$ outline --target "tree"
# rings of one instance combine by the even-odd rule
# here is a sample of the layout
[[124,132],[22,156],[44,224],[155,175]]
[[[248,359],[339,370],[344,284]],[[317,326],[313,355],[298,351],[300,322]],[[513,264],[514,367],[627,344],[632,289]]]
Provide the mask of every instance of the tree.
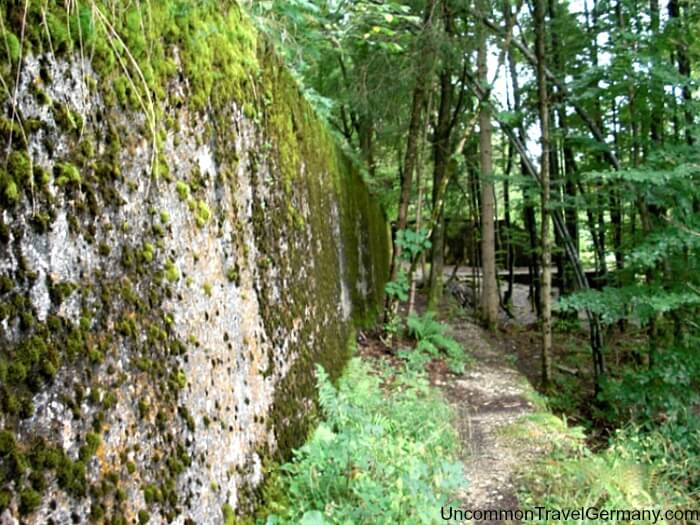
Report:
[[535,22],[538,96],[542,151],[540,172],[541,186],[541,206],[542,280],[541,314],[542,332],[542,382],[547,387],[551,381],[552,318],[551,313],[552,308],[551,299],[552,294],[550,220],[550,212],[548,208],[550,201],[550,149],[549,98],[546,73],[546,53],[545,0],[535,0],[534,12]]
[[[452,57],[448,56],[443,59],[442,70],[439,75],[440,99],[437,124],[434,132],[433,149],[434,160],[433,169],[433,206],[437,216],[437,220],[432,231],[431,263],[428,296],[428,306],[429,310],[435,310],[442,296],[443,290],[444,255],[445,222],[443,200],[439,192],[442,182],[447,179],[451,152],[451,136],[454,125],[452,109],[455,87],[453,83],[453,70]],[[449,2],[441,2],[442,16],[445,34],[449,39],[453,34],[453,15]]]
[[[491,264],[490,218],[495,217],[492,181],[502,173],[509,175],[518,155],[522,176],[505,181],[506,252],[514,254],[515,236],[507,233],[520,226],[530,233],[533,296],[542,323],[543,377],[551,379],[552,257],[556,257],[562,296],[559,310],[573,322],[577,309],[586,313],[592,353],[592,379],[599,394],[617,374],[607,377],[605,338],[629,319],[636,319],[647,332],[648,352],[637,351],[639,365],[654,370],[672,350],[665,347],[671,333],[677,348],[696,330],[688,320],[697,315],[695,266],[700,198],[694,186],[698,180],[694,147],[697,136],[696,72],[700,48],[695,33],[699,27],[697,2],[676,0],[585,0],[576,4],[562,0],[531,0],[532,10],[512,9],[522,3],[504,2],[502,14],[485,1],[467,3],[442,0],[335,3],[325,0],[297,0],[271,3],[304,13],[294,15],[291,33],[311,54],[298,54],[302,78],[326,103],[328,119],[367,166],[368,178],[398,228],[410,233],[412,209],[422,220],[422,192],[432,192],[432,211],[424,225],[431,236],[429,306],[435,309],[442,294],[445,220],[469,220],[479,224],[482,250],[473,258],[484,271],[480,302],[484,320],[493,312],[490,287],[496,266]],[[508,112],[488,89],[484,27],[501,47],[512,89]],[[457,132],[468,134],[471,116],[480,120],[478,141],[456,139]],[[544,152],[538,164],[528,149],[537,126]],[[492,148],[489,124],[498,124],[508,147]],[[416,193],[414,181],[417,170],[433,173]],[[432,158],[417,155],[424,136],[431,147]],[[636,295],[653,299],[645,310],[632,299]],[[465,87],[479,99],[480,109],[472,108]],[[414,232],[408,237],[425,247],[424,239]],[[620,366],[615,355],[610,366]]]
[[[495,197],[493,178],[492,124],[489,104],[483,103],[479,113],[480,139],[481,190],[481,250],[482,272],[481,303],[481,313],[484,324],[491,330],[495,329],[497,321],[498,297],[495,246],[495,223],[494,219]],[[477,64],[479,82],[485,86],[488,82],[488,70],[487,59],[488,45],[485,28],[479,23],[479,42]]]
[[[432,73],[430,69],[433,61],[433,47],[429,35],[435,14],[436,0],[430,0],[426,5],[424,14],[422,47],[416,55],[417,65],[415,70],[419,73],[415,80],[415,86],[413,91],[410,117],[404,161],[401,171],[401,188],[399,197],[398,216],[396,226],[397,233],[407,229],[409,207],[413,185],[414,172],[417,168],[419,140],[422,135],[423,115]],[[397,277],[401,260],[402,246],[396,242],[397,234],[393,244],[390,280],[395,281]],[[397,303],[394,298],[389,297],[386,311],[387,319],[396,314]]]

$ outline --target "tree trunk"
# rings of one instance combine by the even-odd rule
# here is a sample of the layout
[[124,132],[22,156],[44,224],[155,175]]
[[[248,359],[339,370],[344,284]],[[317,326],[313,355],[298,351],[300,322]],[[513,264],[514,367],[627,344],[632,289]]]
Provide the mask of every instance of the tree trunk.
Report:
[[694,123],[693,115],[691,109],[692,96],[690,87],[687,82],[691,80],[691,62],[689,56],[689,52],[687,38],[687,28],[684,28],[684,22],[681,11],[681,6],[683,3],[687,14],[688,4],[679,0],[670,0],[668,5],[669,15],[670,19],[676,24],[675,31],[677,44],[675,49],[678,70],[679,74],[685,78],[686,82],[682,89],[682,94],[684,101],[685,137],[687,144],[692,146],[694,142],[692,134],[692,127]]
[[[664,99],[663,84],[656,79],[652,79],[651,85],[652,111],[650,126],[650,132],[652,143],[659,144],[663,142],[664,128]],[[650,0],[650,26],[652,38],[656,39],[660,32],[660,10],[658,0]]]
[[[445,179],[448,174],[449,163],[452,151],[450,141],[451,134],[454,123],[452,116],[452,104],[454,92],[454,87],[452,83],[452,69],[449,63],[443,65],[443,69],[440,75],[440,102],[438,114],[438,120],[434,136],[433,207],[433,213],[436,218],[431,237],[431,263],[428,296],[428,310],[436,310],[443,293],[444,253],[445,223],[444,214],[444,199],[440,194]],[[453,34],[451,7],[446,3],[441,3],[445,33],[448,38]]]
[[[495,198],[494,186],[492,176],[492,126],[490,109],[488,103],[480,104],[479,124],[480,128],[480,156],[481,178],[481,230],[482,288],[480,307],[482,320],[489,330],[494,331],[497,323],[498,303],[495,244],[495,222],[494,218]],[[485,86],[488,82],[487,51],[486,31],[483,27],[479,31],[479,45],[477,63],[479,81]]]
[[[399,201],[399,207],[396,228],[397,233],[406,229],[408,218],[408,211],[413,183],[413,176],[416,164],[418,146],[425,92],[423,84],[423,79],[418,79],[417,84],[414,90],[411,117],[408,133],[406,151],[403,166],[401,181],[401,189]],[[401,247],[394,241],[391,268],[391,281],[395,280],[399,269],[401,258]]]
[[373,180],[376,176],[376,164],[374,150],[374,134],[375,132],[373,119],[370,116],[366,115],[359,118],[359,129],[358,129],[360,148],[368,170],[369,174]]
[[[601,381],[605,374],[605,365],[600,317],[593,312],[587,309],[586,314],[589,323],[591,347],[592,352],[595,393],[599,393]],[[551,213],[554,224],[562,239],[567,256],[572,264],[578,286],[583,290],[589,290],[590,286],[587,277],[573,241],[569,235],[562,214],[555,208]],[[541,186],[540,176],[528,155],[524,140],[518,137],[504,121],[496,116],[496,119],[512,145],[514,145],[521,159],[521,164],[524,174]],[[475,82],[471,82],[470,88],[476,93],[481,101],[486,95],[482,89]]]
[[[564,192],[566,185],[565,161],[561,157],[563,143],[566,139],[566,110],[563,104],[564,98],[559,88],[552,88],[550,110],[550,118],[551,126],[556,128],[557,117],[560,131],[559,135],[560,139],[552,144],[550,157],[551,161],[550,167],[552,184],[554,191],[554,198],[556,206],[568,209],[567,197]],[[558,2],[554,0],[548,0],[548,14],[551,21],[550,37],[551,35],[550,52],[552,58],[554,73],[558,76],[565,76],[564,59],[562,52],[560,38],[557,30]],[[571,279],[572,269],[564,250],[557,248],[555,256],[559,289],[562,294],[571,291],[572,287]],[[563,240],[555,228],[556,247],[562,247]]]
[[[565,222],[568,233],[573,241],[577,255],[579,251],[579,239],[578,208],[576,204],[578,174],[575,159],[575,154],[568,135],[568,121],[565,114],[567,112],[562,108],[559,114],[559,120],[561,129],[564,136],[563,141],[564,166],[565,178],[565,198],[566,202],[565,211]],[[569,293],[574,290],[575,278],[573,274],[574,270],[570,262],[565,267],[565,274],[562,280],[562,293]]]
[[504,212],[505,234],[504,239],[507,245],[506,258],[506,266],[508,273],[508,277],[507,288],[503,298],[503,303],[505,308],[509,313],[511,310],[510,306],[512,299],[514,284],[514,249],[511,218],[510,191],[510,178],[513,162],[513,146],[508,143],[508,152],[507,165],[504,174],[503,186],[504,198]]
[[[429,94],[424,117],[423,126],[420,143],[418,147],[418,153],[416,165],[416,181],[418,188],[418,195],[416,207],[416,231],[422,230],[422,217],[424,193],[424,187],[422,181],[422,174],[424,155],[424,150],[427,139],[427,132],[429,125],[430,114],[432,110],[432,96]],[[410,275],[410,286],[408,310],[409,315],[414,312],[415,300],[417,283],[416,282],[416,272],[412,271]],[[425,272],[423,268],[422,278],[425,279]],[[424,254],[421,254],[421,258],[424,258]]]
[[[540,257],[538,248],[539,244],[536,227],[535,209],[533,199],[529,189],[525,188],[524,205],[524,221],[529,239],[530,281],[531,285],[530,298],[535,307],[535,309],[538,319],[541,319],[541,298]],[[525,170],[523,163],[521,163],[521,168]]]
[[551,349],[552,345],[551,290],[551,255],[550,232],[550,212],[548,208],[550,199],[550,175],[549,171],[550,151],[549,107],[547,80],[545,69],[545,56],[546,52],[545,39],[545,0],[535,0],[535,11],[534,9],[536,40],[537,76],[542,149],[541,168],[541,208],[542,222],[541,226],[542,262],[542,382],[545,387],[549,386],[551,379]]
[[604,286],[607,281],[606,243],[605,211],[608,203],[606,197],[607,189],[605,184],[601,184],[597,189],[597,211],[597,225],[599,254],[600,270],[599,280]]
[[[413,183],[413,174],[416,169],[418,150],[418,144],[421,133],[422,114],[426,97],[426,85],[429,81],[430,76],[427,72],[427,65],[431,60],[431,49],[427,47],[418,62],[418,70],[424,73],[417,75],[416,82],[413,93],[411,115],[407,138],[406,148],[401,175],[401,188],[399,200],[399,208],[396,229],[396,233],[406,229],[407,225],[410,200]],[[399,273],[401,262],[401,248],[396,242],[398,235],[394,237],[390,271],[390,281],[395,281]],[[398,299],[387,296],[385,315],[385,321],[389,321],[396,313],[398,306]],[[434,7],[436,0],[431,0],[426,7],[423,23],[423,32],[429,31]]]
[[[664,101],[663,86],[657,81],[652,81],[652,112],[650,130],[651,146],[655,148],[663,144],[664,132]],[[658,351],[658,341],[657,314],[651,316],[647,327],[648,349],[648,364],[651,369],[657,360],[656,355]],[[661,212],[656,206],[648,206],[643,196],[639,201],[641,221],[645,235],[649,235]],[[658,0],[650,0],[650,29],[653,36],[657,37],[660,32],[660,12]],[[645,275],[647,284],[652,285],[655,281],[655,269],[649,268]]]
[[470,141],[466,146],[463,153],[467,170],[469,185],[469,217],[470,221],[469,244],[469,256],[472,270],[471,289],[471,304],[474,310],[474,316],[479,316],[479,303],[475,298],[480,297],[481,289],[480,282],[481,284],[480,273],[481,263],[480,238],[481,234],[480,191],[479,175],[478,170],[473,161],[478,155],[478,149],[475,141]]
[[[530,279],[529,280],[529,297],[539,320],[541,313],[540,308],[541,304],[539,260],[537,247],[538,245],[534,207],[529,188],[524,184],[521,186],[524,197],[523,220],[526,229],[528,233],[529,243],[529,263],[528,267]],[[519,112],[522,108],[520,88],[515,58],[512,47],[508,49],[508,60],[509,70],[513,92],[513,108],[515,112]],[[528,177],[528,172],[525,160],[521,157],[520,165],[522,177]],[[525,144],[525,136],[522,123],[518,127],[518,137],[521,143]]]
[[440,75],[441,96],[437,127],[435,132],[434,151],[433,194],[433,207],[440,207],[435,210],[438,217],[432,233],[431,261],[428,300],[428,310],[435,310],[442,296],[443,290],[444,255],[444,237],[445,233],[444,204],[438,195],[438,191],[447,172],[450,155],[451,115],[451,108],[454,88],[452,82],[452,71],[447,67]]

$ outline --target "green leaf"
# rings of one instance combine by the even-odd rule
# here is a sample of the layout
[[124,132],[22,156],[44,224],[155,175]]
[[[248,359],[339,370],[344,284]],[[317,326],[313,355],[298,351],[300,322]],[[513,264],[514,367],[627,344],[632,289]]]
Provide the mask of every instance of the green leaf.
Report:
[[326,525],[326,521],[322,512],[316,510],[312,511],[309,511],[304,514],[300,522],[300,525]]

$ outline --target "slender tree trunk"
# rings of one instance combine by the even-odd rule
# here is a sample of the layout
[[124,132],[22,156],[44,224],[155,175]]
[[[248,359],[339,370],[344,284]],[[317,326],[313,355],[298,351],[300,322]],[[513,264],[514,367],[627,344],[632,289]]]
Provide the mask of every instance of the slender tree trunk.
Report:
[[441,207],[436,210],[438,218],[432,233],[431,262],[428,298],[428,310],[435,310],[442,296],[443,290],[444,255],[444,237],[445,233],[444,204],[438,197],[438,191],[447,173],[450,154],[451,116],[451,111],[454,88],[452,82],[452,71],[448,67],[440,74],[441,96],[437,127],[435,134],[434,151],[433,194],[433,206]]
[[[567,230],[569,226],[569,208],[573,203],[566,192],[571,186],[568,182],[568,174],[566,170],[566,162],[564,150],[567,131],[565,127],[567,123],[566,110],[563,103],[564,99],[561,88],[552,89],[552,103],[550,109],[550,121],[554,128],[556,119],[558,119],[560,143],[552,144],[551,163],[552,184],[555,190],[554,197],[557,206],[563,207],[567,218]],[[554,0],[548,0],[548,12],[551,22],[551,40],[550,53],[552,57],[554,74],[560,77],[565,75],[564,58],[562,54],[560,36],[557,29],[557,19],[559,15],[558,1]],[[570,292],[573,288],[573,271],[564,250],[557,249],[555,259],[557,268],[558,282],[561,294]],[[562,246],[562,239],[555,228],[556,247]],[[569,234],[573,233],[572,229]]]
[[[650,128],[650,135],[652,147],[658,147],[663,143],[664,135],[664,100],[663,87],[655,80],[652,84],[652,112]],[[647,326],[648,350],[648,368],[653,368],[658,350],[658,334],[657,315],[652,315]],[[645,235],[649,234],[652,230],[660,211],[656,206],[648,206],[643,197],[639,201],[640,214]],[[650,29],[655,39],[660,32],[660,12],[658,0],[650,0]],[[653,284],[655,280],[655,269],[648,269],[646,273],[646,280],[648,284]]]
[[[564,136],[563,141],[563,150],[565,179],[565,221],[566,229],[574,244],[574,248],[577,254],[579,253],[579,239],[578,208],[576,204],[578,173],[574,151],[568,136],[568,121],[566,117],[566,111],[562,108],[559,113],[559,120],[561,129]],[[562,293],[569,293],[574,290],[575,280],[573,265],[569,262],[565,267],[565,274],[562,283]]]
[[[508,273],[507,284],[507,288],[503,298],[503,306],[510,316],[514,285],[514,267],[515,261],[514,240],[511,217],[510,184],[510,177],[512,172],[515,152],[513,144],[507,141],[507,136],[503,136],[507,143],[508,151],[503,183],[504,201],[505,242],[507,243],[506,260],[506,266]],[[503,10],[506,26],[512,28],[513,26],[513,15],[510,2],[503,2]],[[514,68],[511,45],[506,48],[508,68]],[[509,111],[513,111],[510,94],[507,90],[507,105]],[[510,87],[515,92],[515,87],[511,80]],[[516,95],[513,92],[513,99]]]
[[[432,97],[429,93],[425,112],[425,116],[423,124],[423,129],[421,133],[421,140],[418,149],[418,153],[416,167],[416,181],[418,188],[418,195],[416,207],[416,230],[421,232],[422,226],[422,217],[424,193],[424,187],[422,183],[422,176],[424,156],[424,150],[427,139],[427,133],[429,125],[430,114],[432,110]],[[409,295],[409,301],[408,310],[409,314],[414,313],[415,300],[417,283],[416,282],[416,272],[411,272],[410,279],[411,285]],[[425,272],[423,268],[423,273],[422,277],[425,278]],[[421,254],[421,258],[424,258],[424,254]]]
[[605,184],[601,184],[597,189],[597,199],[596,208],[598,240],[600,269],[600,273],[599,278],[601,283],[605,284],[607,280],[606,243],[606,236],[605,213],[608,204],[606,196],[607,189]]
[[[580,181],[578,181],[578,186],[579,192],[585,203],[585,209],[587,221],[587,225],[592,239],[596,274],[597,277],[603,274],[601,258],[604,258],[604,250],[600,244],[600,235],[599,235],[594,212],[594,201],[595,195],[591,195]],[[598,278],[596,277],[595,282],[599,282]]]
[[[534,206],[527,183],[523,183],[522,188],[524,197],[523,222],[528,233],[529,245],[529,298],[539,319],[541,316],[541,308],[540,272],[539,267],[538,244]],[[512,48],[508,48],[508,62],[513,94],[514,112],[522,110],[521,96],[516,62]],[[522,177],[528,177],[528,172],[525,160],[521,158],[520,165]],[[518,137],[521,143],[525,144],[525,136],[522,123],[518,127]]]
[[542,381],[545,388],[550,384],[551,376],[552,322],[551,313],[551,255],[550,232],[550,212],[548,208],[550,201],[550,175],[549,170],[550,150],[549,106],[547,80],[545,69],[545,59],[546,51],[545,38],[545,0],[535,0],[535,21],[538,93],[541,130],[542,156],[541,161],[541,180],[542,186],[541,203],[542,227],[541,232],[542,254]]
[[[416,169],[418,150],[418,144],[421,133],[422,113],[424,108],[426,96],[426,86],[429,82],[428,65],[431,60],[431,50],[427,46],[418,61],[418,71],[423,73],[417,75],[416,84],[413,91],[411,115],[407,138],[405,155],[401,172],[401,188],[399,200],[399,208],[396,229],[396,233],[407,228],[408,212],[413,184],[413,176]],[[401,246],[396,243],[397,235],[394,239],[390,269],[390,280],[395,281],[399,273],[401,262]],[[434,8],[436,0],[430,0],[425,9],[423,24],[423,32],[428,31],[430,27]],[[385,320],[388,321],[395,315],[398,308],[397,298],[387,297]]]
[[[669,15],[670,19],[676,24],[675,31],[677,44],[675,51],[678,69],[679,74],[689,81],[691,77],[691,64],[686,34],[687,28],[684,27],[684,22],[681,11],[681,6],[684,5],[687,13],[689,3],[681,0],[670,0],[668,5]],[[685,135],[685,139],[688,145],[693,146],[694,140],[692,135],[693,115],[689,105],[692,101],[692,96],[690,86],[686,83],[682,89],[682,94],[684,101]]]
[[[495,223],[494,219],[495,197],[492,175],[492,133],[491,112],[488,104],[484,103],[480,105],[479,123],[480,127],[481,204],[481,219],[482,289],[480,305],[482,321],[489,330],[495,330],[497,322],[498,306],[498,297],[496,267],[495,240]],[[485,86],[488,82],[486,30],[482,27],[479,31],[479,45],[477,63],[479,81]]]
[[[615,186],[611,188],[610,199],[610,214],[611,218],[613,247],[616,265],[616,285],[623,285],[624,254],[622,246],[623,236],[623,216],[622,203],[619,188]],[[620,113],[615,100],[613,99],[612,103],[614,123],[613,122],[614,141],[617,151],[618,158],[622,153],[622,149],[620,136],[622,115]],[[626,23],[623,7],[619,0],[616,4],[617,24],[620,32],[625,31]],[[622,319],[619,324],[620,328],[624,331],[625,325]]]
[[512,233],[510,196],[510,178],[513,162],[513,146],[508,143],[508,152],[507,165],[504,174],[503,186],[504,200],[504,207],[505,241],[507,245],[506,258],[506,266],[508,273],[508,277],[507,288],[503,300],[504,306],[509,312],[513,294],[514,282],[514,241]]
[[620,274],[624,268],[624,255],[622,247],[622,240],[623,231],[622,218],[623,218],[621,202],[619,191],[617,188],[611,188],[611,204],[610,209],[611,217],[611,221],[613,228],[613,245],[616,264],[616,268],[619,280]]
[[[550,162],[549,166],[550,176],[550,201],[554,206],[561,207],[562,205],[560,167],[560,163],[558,145],[553,138],[550,143]],[[562,246],[562,238],[555,229],[554,234],[555,244],[552,251],[552,256],[553,262],[556,268],[556,273],[560,288],[564,278],[564,267],[565,253],[557,247]],[[555,126],[555,122],[554,113],[550,107],[550,120],[551,126]],[[553,99],[552,103],[556,103]]]
[[[605,376],[605,363],[603,351],[603,343],[600,319],[595,313],[587,309],[586,314],[589,322],[595,390],[596,394],[600,392],[601,379]],[[551,214],[554,224],[562,239],[568,257],[575,271],[575,275],[578,286],[583,290],[590,290],[590,285],[572,239],[568,234],[562,214],[556,208]],[[521,164],[524,174],[541,186],[541,178],[534,165],[529,158],[524,141],[519,138],[507,124],[496,116],[496,119],[512,145],[514,145],[521,159]],[[472,82],[470,87],[482,101],[485,96],[479,85]]]
[[[598,223],[595,229],[591,231],[592,236],[597,231],[597,242],[595,243],[598,249],[597,259],[598,263],[598,279],[599,285],[604,284],[607,278],[606,250],[605,245],[606,238],[605,215],[606,206],[605,195],[606,191],[605,184],[601,183],[596,189],[594,199],[590,204],[595,206],[594,215],[594,221]],[[601,8],[598,0],[593,0],[593,7],[591,13],[592,24],[588,26],[591,42],[591,60],[593,67],[597,68],[599,64],[599,54],[598,43],[600,12]],[[597,97],[593,100],[594,114],[594,118],[598,129],[603,130],[603,114],[600,101]],[[600,88],[599,83],[597,79],[593,86],[597,92]],[[604,154],[598,154],[597,157],[602,164],[604,160]]]
[[[691,0],[670,0],[668,5],[669,17],[674,25],[673,29],[676,43],[675,52],[679,74],[684,78],[684,84],[682,88],[685,140],[688,146],[693,146],[695,141],[692,133],[694,122],[692,108],[692,98],[691,89],[688,83],[691,81],[691,63],[689,53],[688,31],[687,22],[690,16],[688,12]],[[683,324],[678,311],[673,311],[671,315],[674,323],[674,339],[677,345],[681,345],[684,338]],[[684,281],[688,279],[688,265],[686,264],[676,269],[675,273]],[[684,257],[687,261],[689,254],[687,246],[684,250]],[[681,11],[682,7],[685,12],[685,17]],[[694,207],[699,208],[696,200]]]
[[[535,211],[535,207],[530,190],[526,187],[524,199],[524,221],[529,239],[529,257],[530,263],[529,268],[531,288],[530,293],[531,302],[534,304],[538,319],[541,319],[542,312],[541,309],[542,299],[540,268],[539,242],[538,239]],[[522,169],[524,169],[521,162]]]
[[[663,142],[664,128],[664,101],[663,84],[653,78],[651,87],[652,109],[652,115],[650,125],[650,132],[652,143],[659,144]],[[654,40],[657,41],[657,37],[660,31],[660,9],[658,0],[650,0],[650,27]]]
[[[424,188],[422,182],[422,177],[421,173],[422,171],[419,159],[419,164],[416,169],[416,181],[418,192],[416,207],[416,218],[415,222],[417,231],[420,232],[422,225],[422,218],[423,198]],[[416,290],[417,292],[417,284],[416,273],[412,272],[410,276],[410,286],[408,306],[408,314],[410,315],[414,313]]]
[[[416,164],[418,145],[421,128],[422,114],[425,92],[423,84],[423,79],[418,79],[417,84],[414,90],[411,117],[408,133],[406,149],[402,172],[398,216],[396,228],[397,233],[406,229],[408,218],[408,211],[413,183],[413,175],[415,170]],[[401,246],[394,242],[392,261],[391,280],[395,280],[399,269],[401,258]]]
[[376,176],[376,164],[374,150],[374,136],[375,132],[373,119],[370,116],[366,115],[359,118],[359,128],[358,132],[359,136],[360,148],[368,170],[370,177],[374,179]]
[[[453,126],[452,105],[454,94],[454,86],[452,82],[453,71],[449,63],[444,65],[440,77],[440,101],[437,124],[434,136],[433,213],[436,217],[431,237],[431,264],[428,297],[428,310],[436,310],[443,293],[444,253],[445,228],[444,207],[444,198],[440,194],[444,182],[450,181],[448,177],[449,161],[452,154],[450,140]],[[445,34],[449,38],[453,35],[452,15],[448,2],[441,3]]]
[[477,145],[475,141],[470,141],[466,146],[463,152],[467,169],[469,184],[469,197],[470,225],[469,240],[470,260],[472,269],[471,290],[472,305],[474,308],[474,315],[479,316],[479,303],[477,299],[481,294],[480,279],[481,258],[480,243],[481,229],[480,196],[480,184],[478,170],[475,165],[473,160],[478,156]]

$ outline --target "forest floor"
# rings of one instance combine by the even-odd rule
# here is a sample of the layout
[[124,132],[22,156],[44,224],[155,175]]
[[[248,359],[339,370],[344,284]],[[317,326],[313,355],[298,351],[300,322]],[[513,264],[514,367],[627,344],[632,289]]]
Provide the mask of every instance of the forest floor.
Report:
[[[442,367],[431,367],[432,384],[441,389],[457,414],[456,423],[463,445],[463,458],[468,487],[458,495],[461,509],[480,510],[515,510],[519,508],[517,493],[520,474],[536,461],[545,457],[552,448],[551,438],[538,432],[535,424],[527,425],[527,438],[523,439],[521,426],[515,433],[509,430],[542,409],[534,403],[538,398],[536,387],[540,375],[539,334],[536,325],[536,316],[528,297],[528,286],[515,284],[510,318],[502,310],[499,329],[495,334],[483,329],[473,315],[473,309],[459,307],[451,296],[444,302],[439,316],[450,328],[450,333],[473,358],[473,363],[463,376],[455,376]],[[474,521],[474,523],[517,523],[502,520]],[[457,284],[463,293],[468,285],[463,281]],[[452,287],[452,292],[459,296],[459,290]]]
[[[512,343],[506,339],[499,340],[486,332],[466,316],[451,320],[452,334],[470,353],[474,360],[473,364],[462,377],[433,374],[433,383],[441,389],[454,408],[457,415],[456,422],[463,445],[465,472],[469,485],[459,496],[461,508],[473,510],[514,510],[519,508],[514,477],[517,471],[544,453],[546,447],[535,442],[512,439],[504,429],[535,410],[531,401],[533,390],[525,375],[516,368],[513,361],[514,349],[509,347]],[[502,521],[482,521],[481,523],[507,523]]]
[[[462,344],[474,361],[463,376],[453,376],[440,367],[433,367],[431,377],[433,384],[441,389],[457,414],[456,422],[463,445],[465,472],[469,485],[459,496],[460,508],[474,510],[514,510],[519,508],[516,483],[517,473],[548,452],[548,441],[516,439],[506,431],[509,427],[536,411],[532,401],[536,394],[526,374],[517,366],[522,349],[517,348],[520,338],[509,337],[508,331],[492,334],[481,328],[465,310],[445,305],[440,316],[450,327],[452,336]],[[473,523],[511,523],[506,521],[492,520]],[[529,347],[532,342],[525,335]]]

